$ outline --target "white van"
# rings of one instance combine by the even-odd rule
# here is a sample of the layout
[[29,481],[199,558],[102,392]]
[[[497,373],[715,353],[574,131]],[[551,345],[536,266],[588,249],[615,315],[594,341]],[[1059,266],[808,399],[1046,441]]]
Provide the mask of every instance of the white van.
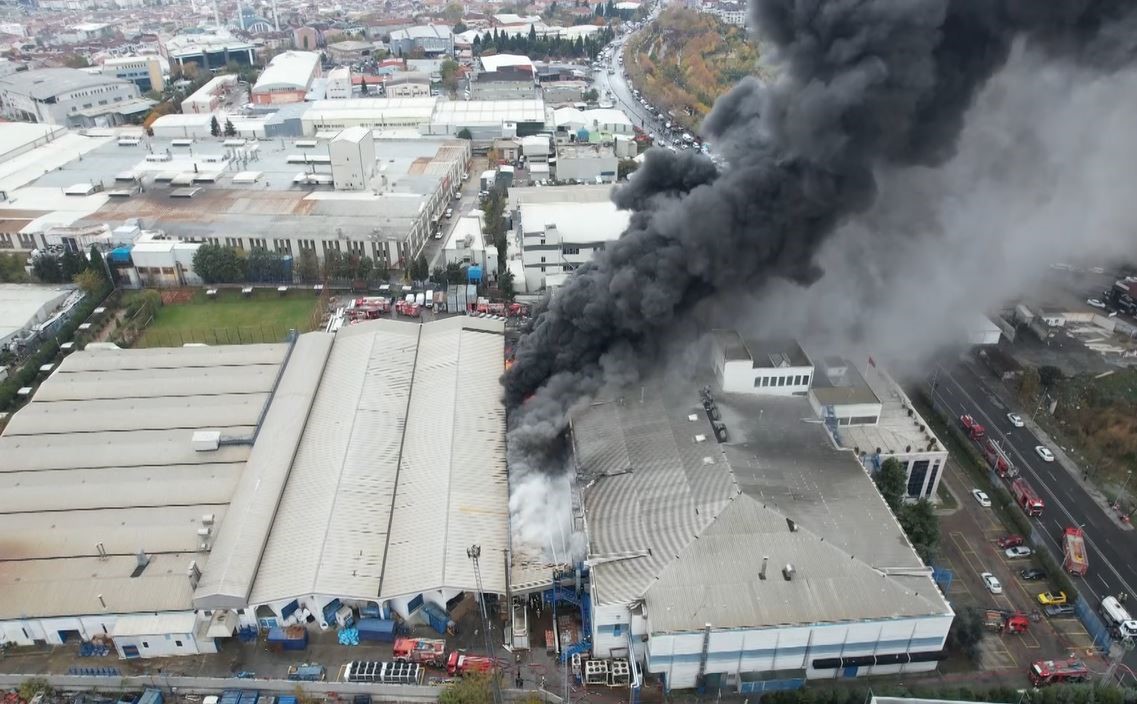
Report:
[[1106,596],[1101,603],[1100,612],[1107,624],[1123,638],[1137,638],[1137,622],[1121,604],[1115,596]]
[[425,297],[425,308],[432,308],[434,300],[434,290],[427,290]]

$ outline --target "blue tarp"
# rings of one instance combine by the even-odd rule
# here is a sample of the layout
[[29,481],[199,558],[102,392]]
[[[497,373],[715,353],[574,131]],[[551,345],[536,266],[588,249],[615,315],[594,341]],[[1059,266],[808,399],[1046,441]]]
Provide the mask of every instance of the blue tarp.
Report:
[[467,270],[468,282],[480,282],[482,279],[482,270],[480,266],[476,265],[470,265]]
[[116,263],[129,263],[130,261],[131,246],[124,246],[113,249],[109,254],[109,261]]

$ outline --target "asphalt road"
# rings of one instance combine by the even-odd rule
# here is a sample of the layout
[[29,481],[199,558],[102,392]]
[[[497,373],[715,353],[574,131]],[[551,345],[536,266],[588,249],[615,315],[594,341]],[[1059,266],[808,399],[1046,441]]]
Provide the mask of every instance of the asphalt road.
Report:
[[632,86],[623,67],[618,64],[618,57],[622,56],[628,37],[621,36],[616,42],[614,51],[609,63],[615,70],[615,74],[609,75],[606,67],[603,71],[594,74],[594,87],[600,94],[603,101],[606,91],[611,91],[616,108],[621,109],[632,121],[634,125],[650,133],[655,133],[657,137],[662,137],[664,130],[662,122],[658,122],[654,116],[632,95]]
[[[951,368],[941,367],[935,375],[934,397],[937,403],[948,408],[954,418],[969,413],[986,427],[989,436],[999,440],[1014,464],[1044,500],[1046,507],[1042,516],[1031,520],[1040,534],[1047,537],[1047,545],[1061,562],[1062,552],[1060,537],[1063,529],[1070,525],[1081,525],[1085,531],[1090,570],[1084,578],[1071,577],[1083,596],[1098,603],[1105,595],[1115,595],[1124,592],[1137,597],[1137,566],[1132,559],[1137,553],[1137,531],[1124,530],[1110,519],[1076,479],[1058,462],[1044,462],[1033,449],[1043,443],[1027,428],[1014,428],[1006,418],[1008,412],[1016,411],[1027,417],[1031,409],[1009,409],[991,388],[996,382],[966,365],[958,365]],[[1125,661],[1132,667],[1137,666],[1137,653],[1130,652]]]

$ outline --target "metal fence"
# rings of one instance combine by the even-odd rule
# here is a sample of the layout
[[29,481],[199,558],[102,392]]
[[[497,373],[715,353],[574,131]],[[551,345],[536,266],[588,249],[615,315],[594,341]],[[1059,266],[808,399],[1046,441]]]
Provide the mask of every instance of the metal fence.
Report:
[[279,326],[256,326],[254,327],[200,328],[173,329],[169,330],[147,329],[135,343],[133,347],[174,347],[189,344],[223,345],[261,343],[277,343],[287,341],[290,330]]
[[1082,623],[1093,640],[1095,646],[1103,652],[1108,652],[1112,639],[1109,628],[1098,614],[1095,605],[1079,594],[1074,602],[1075,614]]

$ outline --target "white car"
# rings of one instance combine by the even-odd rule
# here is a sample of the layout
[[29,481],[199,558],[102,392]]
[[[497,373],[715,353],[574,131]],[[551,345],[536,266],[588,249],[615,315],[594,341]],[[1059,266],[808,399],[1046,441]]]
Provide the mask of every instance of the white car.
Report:
[[451,219],[453,215],[453,209],[451,208],[447,208],[444,213],[444,217],[448,219]]
[[1049,449],[1044,446],[1035,446],[1035,450],[1039,457],[1046,462],[1052,462],[1056,460],[1053,454]]
[[1032,549],[1022,545],[1009,548],[1007,548],[1004,552],[1008,559],[1017,559],[1029,557],[1033,554]]
[[1024,427],[1024,422],[1021,416],[1017,414],[1013,413],[1008,413],[1007,418],[1012,425],[1017,428],[1021,428]]
[[462,196],[462,193],[460,192],[456,192],[454,197],[456,201],[457,200],[461,200]]
[[1106,309],[1106,304],[1099,299],[1095,298],[1086,299],[1086,303],[1092,307],[1100,309]]
[[1003,594],[1003,589],[1001,583],[992,573],[985,572],[980,575],[983,582],[988,591],[993,594]]
[[981,507],[991,507],[991,501],[988,495],[984,492],[978,489],[974,489],[970,492]]

